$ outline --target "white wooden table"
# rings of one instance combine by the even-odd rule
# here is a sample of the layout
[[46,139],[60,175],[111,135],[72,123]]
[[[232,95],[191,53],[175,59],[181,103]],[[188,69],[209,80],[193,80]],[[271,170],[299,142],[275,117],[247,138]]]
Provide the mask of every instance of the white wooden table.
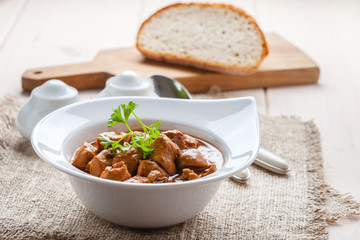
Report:
[[[275,32],[286,38],[307,53],[319,64],[321,71],[319,84],[305,86],[244,90],[240,95],[253,95],[257,100],[260,112],[269,115],[299,115],[304,120],[314,119],[321,130],[325,176],[328,183],[342,192],[350,192],[360,202],[360,110],[360,69],[359,65],[360,47],[360,1],[291,0],[234,0],[224,2],[233,4],[242,8],[255,17],[264,32]],[[99,50],[114,48],[134,46],[137,30],[144,19],[157,9],[175,1],[161,0],[135,0],[129,1],[107,0],[103,1],[69,0],[0,0],[0,96],[10,93],[21,94],[21,75],[25,70],[30,68],[73,63],[91,60]],[[330,239],[360,239],[360,218],[342,220],[338,223],[329,227]]]

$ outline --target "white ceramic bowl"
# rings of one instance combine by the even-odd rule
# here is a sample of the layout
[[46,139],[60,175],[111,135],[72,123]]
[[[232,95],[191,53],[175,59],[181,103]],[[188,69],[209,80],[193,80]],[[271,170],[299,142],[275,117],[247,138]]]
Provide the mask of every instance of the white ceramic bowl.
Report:
[[[195,216],[206,206],[216,193],[221,181],[235,174],[249,166],[257,155],[259,147],[259,132],[258,117],[255,100],[251,97],[219,100],[190,100],[159,98],[129,97],[113,97],[77,103],[59,109],[49,114],[38,123],[34,129],[31,138],[32,145],[39,157],[52,166],[66,173],[76,194],[85,207],[98,216],[114,223],[130,227],[149,228],[168,226],[183,222]],[[70,164],[71,158],[77,148],[85,141],[94,140],[99,132],[108,131],[106,122],[113,110],[121,103],[127,103],[131,100],[140,105],[134,112],[147,124],[158,119],[163,120],[160,129],[177,129],[205,140],[214,145],[223,153],[225,161],[223,167],[211,175],[195,180],[177,183],[147,184],[120,182],[98,178],[79,170]],[[116,130],[125,130],[120,128]]]

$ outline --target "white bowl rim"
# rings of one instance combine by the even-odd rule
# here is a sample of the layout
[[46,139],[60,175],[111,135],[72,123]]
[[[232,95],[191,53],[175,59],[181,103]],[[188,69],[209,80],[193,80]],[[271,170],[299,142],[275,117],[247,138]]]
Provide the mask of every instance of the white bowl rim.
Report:
[[260,139],[258,115],[256,114],[256,120],[257,138],[256,147],[249,158],[246,163],[239,168],[225,173],[221,175],[210,175],[194,180],[181,182],[152,184],[136,183],[131,183],[104,179],[88,174],[84,174],[73,170],[62,165],[59,165],[48,159],[36,146],[34,135],[41,124],[49,118],[61,111],[63,111],[72,107],[88,103],[100,101],[108,101],[108,99],[127,99],[130,101],[136,101],[136,99],[149,99],[157,101],[165,101],[174,102],[189,101],[201,103],[202,102],[210,103],[215,102],[227,102],[249,100],[257,113],[255,97],[244,97],[221,99],[191,99],[193,100],[186,99],[160,98],[137,96],[112,97],[93,99],[79,102],[71,104],[56,110],[50,113],[40,120],[35,127],[31,135],[31,143],[34,150],[41,159],[51,166],[71,176],[95,183],[102,184],[109,186],[123,188],[130,188],[146,190],[164,188],[164,189],[171,188],[188,187],[197,185],[213,183],[230,177],[233,175],[250,166],[256,157],[260,148]]

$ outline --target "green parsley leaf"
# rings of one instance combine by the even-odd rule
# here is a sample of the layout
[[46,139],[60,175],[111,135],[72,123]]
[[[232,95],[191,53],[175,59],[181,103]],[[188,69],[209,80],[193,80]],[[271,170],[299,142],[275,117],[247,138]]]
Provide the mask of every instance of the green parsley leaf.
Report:
[[[143,152],[143,159],[145,159],[151,154],[153,150],[150,146],[154,141],[161,134],[158,128],[162,121],[158,120],[150,125],[151,126],[146,126],[138,117],[134,112],[138,105],[131,101],[127,105],[123,104],[120,104],[117,109],[113,109],[113,112],[107,122],[109,128],[117,124],[122,123],[128,128],[129,132],[118,141],[114,141],[110,139],[107,135],[101,135],[98,139],[100,140],[100,144],[104,146],[104,148],[119,149],[122,151],[126,151],[132,146],[141,148]],[[135,134],[131,129],[128,124],[128,120],[131,114],[138,120],[142,127],[144,132],[140,134]],[[131,142],[121,145],[120,143],[127,135],[131,135]]]

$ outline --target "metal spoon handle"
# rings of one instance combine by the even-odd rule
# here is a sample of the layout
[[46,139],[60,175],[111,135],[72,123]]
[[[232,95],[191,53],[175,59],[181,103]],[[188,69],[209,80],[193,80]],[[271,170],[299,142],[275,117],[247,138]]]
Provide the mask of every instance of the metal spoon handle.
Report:
[[251,173],[249,169],[247,168],[238,173],[232,176],[233,179],[241,183],[245,183],[246,181],[250,179],[251,175]]
[[285,174],[291,170],[291,166],[283,159],[276,155],[262,148],[261,147],[257,157],[254,162],[255,164],[268,170],[279,174]]

